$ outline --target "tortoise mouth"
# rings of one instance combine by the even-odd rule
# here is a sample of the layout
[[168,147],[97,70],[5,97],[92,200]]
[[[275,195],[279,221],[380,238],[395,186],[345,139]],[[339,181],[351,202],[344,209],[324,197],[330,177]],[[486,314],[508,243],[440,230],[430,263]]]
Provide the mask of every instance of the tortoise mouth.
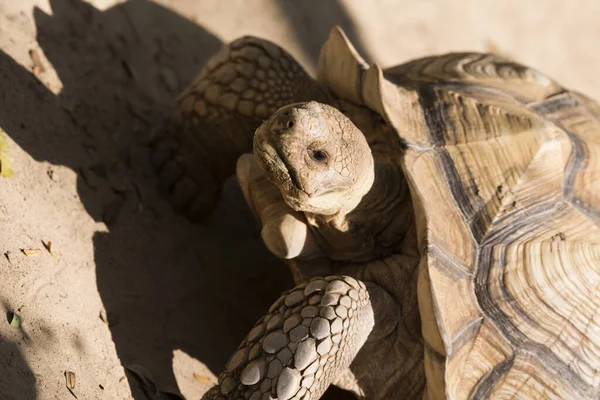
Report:
[[290,161],[279,149],[275,149],[275,153],[281,163],[283,167],[282,170],[286,175],[287,181],[291,182],[295,189],[299,191],[303,192],[310,196],[304,189],[300,182],[298,178],[297,170],[291,166]]
[[279,187],[285,197],[290,197],[296,200],[311,197],[304,189],[298,177],[297,169],[292,166],[290,161],[283,152],[268,141],[261,133],[262,126],[255,134],[254,145],[254,151],[256,159],[259,165],[265,172],[269,180]]

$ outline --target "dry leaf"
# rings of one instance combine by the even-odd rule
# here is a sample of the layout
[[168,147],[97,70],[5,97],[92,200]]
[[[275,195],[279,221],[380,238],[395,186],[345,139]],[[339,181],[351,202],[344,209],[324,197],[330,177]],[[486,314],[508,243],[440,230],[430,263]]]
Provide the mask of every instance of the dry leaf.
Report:
[[117,325],[120,319],[119,320],[119,315],[112,313],[111,314],[110,321],[107,314],[107,313],[105,309],[101,309],[99,313],[99,318],[107,325],[111,327],[113,327]]
[[43,245],[46,249],[52,256],[57,258],[61,256],[57,253],[53,251],[52,247],[52,243],[53,242],[49,241],[46,243],[42,242]]
[[109,325],[108,319],[107,318],[106,311],[104,310],[100,310],[99,316],[102,321],[107,325]]
[[203,383],[210,383],[210,379],[207,377],[194,373],[193,374],[194,378],[199,381]]
[[74,389],[76,385],[76,377],[74,373],[70,371],[65,371],[66,384],[69,389]]
[[127,380],[126,376],[124,376],[119,379],[119,383],[121,383]]
[[70,371],[65,371],[66,386],[70,393],[76,398],[78,398],[77,397],[73,391],[74,388],[75,390],[76,382],[76,377],[74,373]]
[[22,249],[22,251],[25,255],[29,256],[38,255],[41,253],[41,249]]

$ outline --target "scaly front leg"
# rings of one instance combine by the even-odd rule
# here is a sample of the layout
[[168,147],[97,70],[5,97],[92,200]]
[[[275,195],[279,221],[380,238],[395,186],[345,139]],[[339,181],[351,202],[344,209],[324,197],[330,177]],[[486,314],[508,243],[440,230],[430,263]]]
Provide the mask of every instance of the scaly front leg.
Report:
[[372,296],[386,295],[381,289],[346,276],[331,276],[322,278],[316,278],[285,293],[271,306],[267,315],[260,319],[244,340],[227,364],[226,369],[218,378],[219,384],[208,391],[204,396],[204,400],[235,399],[264,400],[269,399],[319,399],[330,384],[346,371],[372,331],[375,321]]

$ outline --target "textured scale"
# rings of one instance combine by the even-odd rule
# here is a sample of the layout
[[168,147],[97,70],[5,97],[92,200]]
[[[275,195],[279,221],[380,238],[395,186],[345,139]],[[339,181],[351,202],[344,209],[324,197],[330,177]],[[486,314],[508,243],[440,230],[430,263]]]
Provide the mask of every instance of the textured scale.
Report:
[[[275,99],[289,100],[303,87],[297,88],[298,81],[309,84],[309,78],[299,65],[284,51],[270,42],[252,37],[243,37],[222,48],[210,61],[198,76],[179,97],[179,117],[187,123],[194,123],[193,117],[200,117],[208,122],[224,117],[228,112],[236,110],[247,117],[266,118],[278,108],[286,104]],[[286,73],[282,76],[268,73],[276,69],[282,70],[282,63],[286,64]],[[210,108],[214,109],[213,113],[207,112]],[[257,101],[258,95],[262,101]],[[269,107],[259,107],[265,104]]]
[[[318,278],[285,293],[273,305],[266,316],[259,320],[227,364],[226,371],[219,376],[220,387],[214,387],[204,396],[209,399],[270,399],[286,400],[291,399],[318,399],[336,374],[348,367],[354,356],[351,351],[362,327],[359,320],[372,312],[369,307],[369,295],[364,285],[351,277],[336,277]],[[342,300],[348,307],[343,317],[333,312],[333,307],[341,307]],[[276,324],[269,329],[270,322],[277,319],[285,322]],[[320,299],[314,305],[309,305],[314,298]],[[252,356],[253,349],[261,349]],[[327,293],[336,295],[328,298]]]

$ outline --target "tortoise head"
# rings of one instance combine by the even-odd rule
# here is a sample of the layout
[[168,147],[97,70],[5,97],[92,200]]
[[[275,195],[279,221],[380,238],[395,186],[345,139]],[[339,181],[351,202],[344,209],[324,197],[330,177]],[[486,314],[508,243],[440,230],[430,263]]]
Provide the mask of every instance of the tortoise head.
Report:
[[286,203],[295,210],[323,215],[334,215],[341,211],[347,212],[353,209],[370,189],[374,180],[374,164],[370,148],[362,132],[344,115],[333,107],[315,102],[290,104],[281,108],[259,127],[254,138],[254,151],[256,159],[271,181],[279,187]]

